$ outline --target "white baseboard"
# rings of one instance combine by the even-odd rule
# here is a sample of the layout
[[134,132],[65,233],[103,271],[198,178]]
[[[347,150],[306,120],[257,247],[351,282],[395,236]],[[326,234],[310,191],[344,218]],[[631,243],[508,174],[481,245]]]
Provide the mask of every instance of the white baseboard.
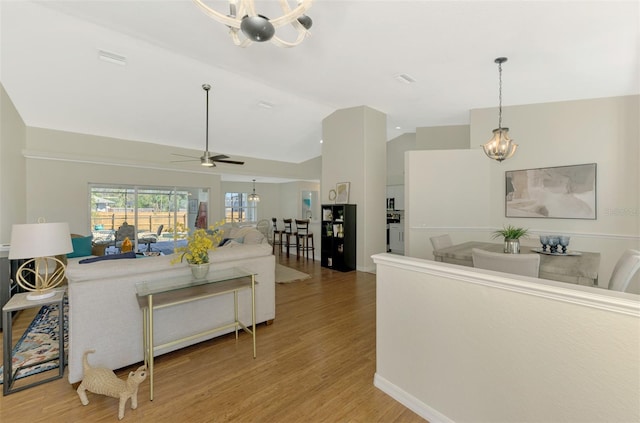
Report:
[[377,373],[374,376],[374,386],[381,390],[420,416],[432,423],[454,423],[454,421],[437,411],[387,380]]

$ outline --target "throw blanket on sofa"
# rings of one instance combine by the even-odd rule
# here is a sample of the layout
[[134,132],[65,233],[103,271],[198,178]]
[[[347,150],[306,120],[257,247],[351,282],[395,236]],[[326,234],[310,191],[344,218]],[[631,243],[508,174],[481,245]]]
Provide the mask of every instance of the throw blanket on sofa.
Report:
[[137,254],[133,251],[129,252],[120,254],[114,254],[95,257],[80,260],[78,264],[83,264],[92,263],[98,261],[108,260],[129,259],[135,259]]

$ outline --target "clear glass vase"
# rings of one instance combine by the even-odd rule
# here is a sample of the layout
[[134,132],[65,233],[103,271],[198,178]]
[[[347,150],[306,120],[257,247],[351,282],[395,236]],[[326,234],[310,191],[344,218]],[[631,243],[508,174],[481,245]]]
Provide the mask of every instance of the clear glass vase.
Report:
[[202,264],[190,264],[191,271],[194,278],[194,279],[199,280],[204,279],[207,275],[209,271],[210,263],[206,263]]

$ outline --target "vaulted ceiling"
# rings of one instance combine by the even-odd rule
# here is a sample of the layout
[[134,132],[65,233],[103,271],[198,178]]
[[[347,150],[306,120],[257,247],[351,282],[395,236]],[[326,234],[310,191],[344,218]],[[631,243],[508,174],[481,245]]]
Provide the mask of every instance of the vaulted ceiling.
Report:
[[[498,75],[494,57],[503,56],[510,58],[503,66],[503,106],[636,94],[640,93],[639,38],[639,1],[378,1],[316,0],[307,14],[313,19],[312,35],[296,48],[282,49],[270,43],[256,43],[244,49],[232,45],[225,26],[207,17],[189,0],[163,1],[1,1],[0,78],[26,125],[203,150],[205,139],[205,95],[201,84],[210,83],[210,150],[231,155],[299,162],[321,155],[322,119],[337,109],[366,105],[388,114],[388,139],[424,126],[468,124],[469,109],[498,106]],[[100,50],[126,57],[126,66],[98,59]],[[279,14],[269,0],[258,3],[271,18]],[[204,0],[210,5],[226,11],[226,2]],[[406,75],[416,81],[410,84],[398,82],[398,75]]]

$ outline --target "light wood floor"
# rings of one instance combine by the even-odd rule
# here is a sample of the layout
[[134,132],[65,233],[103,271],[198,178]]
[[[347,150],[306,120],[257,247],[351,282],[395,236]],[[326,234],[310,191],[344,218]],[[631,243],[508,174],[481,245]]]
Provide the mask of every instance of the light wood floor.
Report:
[[[257,359],[252,359],[250,335],[242,333],[237,343],[232,334],[158,357],[155,368],[155,396],[153,402],[149,401],[148,380],[142,383],[138,396],[138,408],[132,411],[128,402],[123,421],[138,422],[404,422],[425,422],[421,418],[373,386],[375,366],[375,275],[358,272],[343,273],[323,268],[316,262],[281,257],[279,262],[312,275],[312,279],[286,284],[276,284],[276,318],[272,326],[259,325],[257,331]],[[74,389],[64,378],[0,398],[0,422],[117,422],[118,399],[88,393],[90,404],[83,407]],[[16,339],[23,333],[34,314],[24,313],[15,320],[14,331]],[[115,372],[122,378],[137,365]]]

